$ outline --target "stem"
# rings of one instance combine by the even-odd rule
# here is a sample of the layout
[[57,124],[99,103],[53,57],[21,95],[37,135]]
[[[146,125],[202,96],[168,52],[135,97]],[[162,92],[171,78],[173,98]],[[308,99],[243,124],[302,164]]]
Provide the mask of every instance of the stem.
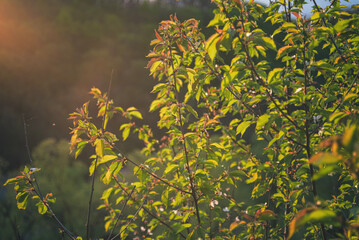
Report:
[[139,212],[143,207],[144,203],[146,202],[146,198],[145,198],[142,203],[140,207],[139,207],[134,215],[131,219],[127,224],[125,228],[120,232],[112,238],[110,239],[113,240],[119,236],[127,229],[130,224],[135,218]]
[[[310,141],[311,133],[309,132],[310,122],[310,114],[307,100],[305,100],[304,105],[306,118],[305,122],[305,126],[306,146],[307,157],[308,161],[309,161],[311,157],[311,150]],[[307,95],[308,77],[308,72],[306,64],[306,39],[304,34],[303,43],[303,56],[304,86],[304,94]],[[312,191],[314,198],[315,199],[316,199],[318,195],[317,193],[316,184],[314,180],[313,179],[314,172],[313,165],[309,162]],[[322,234],[322,239],[325,240],[327,239],[326,232],[324,227],[321,223],[320,226]]]
[[[330,39],[334,45],[336,49],[340,55],[341,59],[346,63],[347,63],[347,61],[344,57],[342,52],[341,51],[338,47],[331,33],[330,35],[329,33]],[[316,0],[313,0],[313,2],[318,12],[321,12],[318,5],[317,6]],[[326,22],[323,16],[321,19],[323,23],[326,26],[324,27],[328,27]]]
[[117,146],[112,143],[104,136],[104,140],[114,148],[118,151],[119,154],[123,156],[123,160],[126,161],[127,161],[136,166],[144,170],[149,174],[155,178],[159,180],[170,187],[172,187],[178,190],[183,193],[190,194],[192,193],[181,188],[177,186],[176,186],[162,178],[157,175],[150,170],[145,167],[141,164],[139,164],[130,159],[126,156],[125,156]]
[[[188,152],[185,139],[183,122],[182,118],[181,107],[179,106],[178,108],[179,120],[182,138],[183,144],[183,149],[185,153],[186,164],[186,168],[189,176],[191,192],[192,197],[194,201],[195,206],[198,225],[202,224],[201,223],[199,212],[198,201],[196,194],[196,190],[194,185],[194,181],[193,174],[190,169]],[[174,85],[174,90],[176,97],[177,104],[180,105],[179,93],[178,92],[176,86],[177,88],[177,81],[176,72],[174,66],[173,60],[171,60],[171,66],[173,71]],[[170,55],[172,58],[172,48],[170,44],[169,47]]]
[[[48,203],[43,199],[43,195],[39,186],[36,178],[35,173],[33,173],[34,181],[30,180],[29,178],[28,181],[33,188],[35,193],[39,198],[43,205],[45,205],[50,213],[51,217],[56,221],[60,228],[61,229],[72,239],[76,239],[76,236],[63,225],[63,224],[57,217]],[[33,163],[31,155],[31,152],[29,147],[27,129],[26,122],[24,116],[23,117],[24,132],[25,138],[25,142],[28,156],[31,168],[33,168]],[[35,184],[34,186],[33,181]]]
[[95,163],[94,172],[93,172],[91,188],[90,196],[89,200],[88,209],[88,214],[86,224],[86,239],[89,240],[90,225],[91,209],[93,196],[95,180],[96,171],[98,158],[96,158]]
[[121,210],[121,211],[116,220],[114,226],[111,231],[109,236],[108,236],[107,240],[110,240],[111,237],[115,228],[116,228],[117,224],[120,219],[120,217],[121,217],[124,210],[127,205],[128,200],[130,199],[136,187],[135,185],[132,190],[125,201],[125,202]]
[[[265,90],[266,96],[270,98],[271,102],[273,102],[278,111],[291,123],[292,123],[295,128],[300,129],[301,129],[287,114],[283,112],[283,111],[277,103],[275,99],[269,91],[267,86],[266,86],[265,82],[255,69],[255,65],[249,53],[248,47],[246,43],[240,37],[238,38],[245,52],[248,62],[250,66],[249,67],[260,85],[265,88]],[[233,28],[235,28],[235,24],[232,22],[227,10],[223,2],[222,3],[223,11],[230,22]],[[243,31],[245,34],[245,28],[243,22],[244,21],[243,16],[242,10],[241,8],[242,23],[241,21]]]
[[[160,218],[149,210],[149,209],[144,206],[141,208],[152,217],[156,219],[162,224],[172,231],[172,232],[176,232],[170,225],[165,222]],[[119,187],[128,195],[130,195],[126,190],[126,189],[122,187],[118,180],[116,176],[112,175],[113,177],[113,178]],[[186,239],[186,237],[181,233],[178,234],[183,238]],[[131,198],[132,200],[137,202],[137,200],[133,197],[131,195]]]

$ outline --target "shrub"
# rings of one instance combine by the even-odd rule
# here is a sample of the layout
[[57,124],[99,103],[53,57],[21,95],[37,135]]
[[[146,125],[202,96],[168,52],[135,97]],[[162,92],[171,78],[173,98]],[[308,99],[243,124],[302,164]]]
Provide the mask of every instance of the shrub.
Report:
[[[103,204],[97,208],[106,210],[105,227],[108,239],[132,237],[154,239],[320,239],[338,238],[357,239],[358,233],[357,201],[358,187],[358,87],[359,19],[357,14],[343,11],[339,1],[334,1],[326,9],[314,8],[311,18],[303,17],[302,8],[304,1],[274,1],[268,8],[253,2],[215,0],[214,18],[208,25],[216,30],[208,39],[203,35],[195,18],[180,22],[175,16],[161,22],[152,43],[153,49],[148,56],[151,75],[159,81],[152,91],[158,95],[149,109],[159,113],[158,127],[163,130],[163,136],[154,137],[150,127],[136,125],[135,120],[143,117],[133,106],[125,110],[115,105],[106,93],[94,87],[90,92],[97,104],[96,118],[102,120],[100,124],[90,116],[87,103],[70,117],[74,123],[70,147],[78,156],[87,144],[94,148],[89,170],[94,180],[96,174],[101,174],[101,181],[109,187],[102,194]],[[20,208],[24,208],[29,195],[37,199],[40,213],[51,212],[50,199],[43,198],[35,184],[34,172],[26,168],[21,176],[7,181],[15,184]],[[131,133],[143,141],[146,160],[142,161],[128,157],[118,144],[119,140],[115,134],[107,130],[108,122],[117,115],[127,121],[119,127],[124,142]],[[136,178],[129,181],[121,169],[132,169]],[[92,196],[90,199],[86,239],[90,238],[89,234]],[[72,239],[77,237],[59,225]],[[131,214],[122,214],[126,207]]]

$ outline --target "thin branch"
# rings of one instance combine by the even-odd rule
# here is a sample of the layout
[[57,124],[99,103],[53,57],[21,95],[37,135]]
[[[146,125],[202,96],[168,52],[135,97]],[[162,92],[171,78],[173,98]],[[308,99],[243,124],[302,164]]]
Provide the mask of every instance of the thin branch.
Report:
[[[28,181],[31,185],[33,188],[35,193],[39,198],[43,205],[46,206],[51,216],[57,223],[62,230],[72,239],[76,239],[76,236],[64,226],[62,222],[58,219],[56,215],[53,211],[49,204],[43,199],[43,195],[39,186],[34,172],[33,174],[32,172],[34,180],[33,182],[29,177]],[[30,167],[33,168],[33,163],[29,146],[27,129],[26,122],[24,116],[23,117],[23,123],[24,127],[25,141],[28,157],[30,163]],[[34,181],[35,185],[33,183]]]
[[[283,111],[277,103],[275,99],[269,91],[267,86],[262,78],[255,69],[254,63],[251,56],[250,57],[249,51],[247,46],[241,38],[240,37],[238,38],[245,51],[248,60],[249,66],[251,70],[254,74],[260,85],[265,88],[265,92],[266,94],[274,104],[277,109],[282,115],[283,116],[298,129],[301,129],[287,114],[283,112]],[[231,24],[235,29],[235,24],[233,23],[225,6],[223,2],[222,1],[222,5],[223,11]],[[245,30],[244,26],[243,25],[242,28],[244,32]],[[242,16],[242,26],[243,24],[243,18]],[[242,15],[242,10],[241,13]]]
[[140,207],[139,207],[134,215],[123,230],[113,237],[111,240],[114,240],[115,239],[123,233],[128,227],[135,218],[139,212],[143,207],[144,203],[145,203],[147,198],[145,198],[142,203]]
[[113,76],[114,71],[112,68],[111,75],[110,79],[107,93],[107,97],[106,101],[104,114],[102,123],[103,129],[104,131],[106,127],[106,119],[108,104],[108,100],[109,102],[111,88]]
[[115,228],[116,228],[117,224],[121,217],[124,210],[127,205],[128,200],[130,199],[136,187],[135,185],[132,190],[125,201],[125,202],[115,222],[114,226],[111,231],[109,236],[108,236],[107,240],[110,240],[111,237]]
[[[176,232],[170,225],[165,222],[160,218],[156,215],[152,213],[149,209],[144,206],[143,207],[144,211],[150,215],[152,217],[158,220],[161,224],[165,226],[173,232]],[[121,185],[116,177],[116,176],[113,175],[113,178],[119,187],[128,195],[130,195],[129,194],[123,186]],[[183,238],[186,239],[186,237],[181,233],[178,234]],[[136,201],[137,202],[135,198],[131,196],[132,200]]]
[[116,149],[121,156],[123,156],[123,159],[140,168],[144,170],[149,174],[155,178],[159,180],[170,187],[174,188],[178,190],[183,193],[190,194],[192,193],[190,192],[185,190],[171,183],[160,177],[154,173],[150,170],[143,166],[143,164],[139,164],[130,159],[122,153],[120,149],[114,144],[112,143],[104,136],[104,140],[108,143],[115,149]]
[[86,224],[86,239],[89,240],[90,225],[91,209],[93,196],[95,180],[96,171],[97,165],[98,157],[96,157],[94,168],[92,179],[91,189],[89,201],[88,208],[88,214]]
[[[183,150],[185,154],[186,166],[187,171],[189,176],[191,190],[191,194],[194,201],[196,212],[197,219],[199,226],[201,223],[201,221],[199,213],[198,200],[196,194],[195,184],[195,180],[191,171],[190,166],[188,152],[186,144],[186,140],[184,132],[184,127],[182,118],[181,107],[178,107],[178,113],[179,117],[180,129],[182,137],[183,145]],[[177,104],[181,105],[180,104],[179,94],[177,90],[177,78],[173,60],[171,61],[170,61],[173,72],[174,84],[174,91],[176,96]],[[172,57],[172,47],[170,44],[168,47],[170,52],[170,56]]]
[[[88,214],[86,224],[86,239],[89,240],[90,224],[91,210],[93,195],[95,183],[95,179],[97,166],[98,156],[95,161],[94,169],[92,179],[91,189],[89,201],[88,210]],[[102,124],[103,130],[105,130],[106,124],[106,118],[107,110],[110,94],[112,81],[113,75],[114,70],[112,68],[108,89],[104,115],[102,120]]]
[[[335,47],[337,51],[340,55],[341,59],[346,63],[347,63],[347,61],[344,57],[343,54],[337,45],[332,34],[329,34],[330,38],[330,39]],[[313,2],[318,12],[321,12],[318,5],[317,6],[316,0],[313,0]],[[324,27],[328,27],[326,22],[324,18],[325,17],[321,17],[321,19],[323,23],[326,26]]]

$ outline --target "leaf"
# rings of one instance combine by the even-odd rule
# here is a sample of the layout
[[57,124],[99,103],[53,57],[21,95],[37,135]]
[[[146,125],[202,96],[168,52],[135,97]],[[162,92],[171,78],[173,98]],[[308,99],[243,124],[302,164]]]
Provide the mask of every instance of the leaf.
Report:
[[318,166],[319,165],[324,163],[325,164],[334,164],[338,162],[339,160],[340,159],[336,156],[330,153],[325,152],[321,152],[319,153],[314,155],[310,158],[309,162]]
[[161,83],[158,84],[154,86],[152,91],[151,92],[151,93],[155,93],[163,89],[167,89],[168,88],[167,84]]
[[116,159],[119,157],[116,155],[105,155],[98,161],[98,165],[104,163],[105,163],[112,160]]
[[164,98],[159,98],[161,99],[157,99],[153,101],[152,102],[150,106],[150,107],[149,111],[152,112],[158,109],[164,105],[166,101]]
[[276,50],[276,46],[274,40],[272,38],[266,37],[262,37],[262,38],[264,42],[265,46],[275,51]]
[[353,19],[341,19],[343,20],[339,20],[335,25],[334,28],[336,31],[337,32],[341,32],[345,29],[348,28],[352,20]]
[[22,209],[25,210],[27,206],[28,202],[29,193],[24,191],[23,192],[19,192],[16,196],[17,204],[18,209]]
[[258,219],[264,221],[272,220],[276,218],[276,214],[272,211],[267,209],[268,210],[261,211],[257,216]]
[[4,186],[8,185],[6,184],[11,184],[19,182],[24,180],[24,176],[17,176],[17,177],[9,179],[5,182]]
[[109,188],[104,191],[103,192],[101,198],[101,199],[105,200],[109,200],[108,199],[114,190],[114,189],[115,188],[111,187]]
[[129,127],[125,127],[127,128],[123,129],[122,134],[123,141],[127,141],[126,140],[130,134],[131,127],[127,126]]
[[213,61],[215,56],[216,56],[217,52],[217,43],[219,39],[219,34],[217,33],[215,33],[207,40],[205,44],[205,48],[211,60]]
[[258,130],[265,126],[268,121],[269,121],[270,116],[269,114],[265,114],[261,116],[260,116],[257,121],[256,130]]
[[236,221],[232,223],[231,224],[229,228],[230,233],[231,232],[239,226],[243,224],[243,221],[239,222],[240,221]]
[[331,210],[325,209],[318,209],[310,213],[304,219],[304,221],[312,223],[331,224],[336,224],[337,220],[337,216],[335,212]]
[[276,59],[282,58],[283,56],[289,52],[289,49],[290,51],[292,47],[290,46],[285,46],[281,48],[280,48],[277,53]]
[[343,118],[347,116],[348,116],[348,114],[343,112],[334,112],[334,113],[330,115],[329,120],[330,121],[335,123],[335,124]]
[[239,132],[242,136],[244,134],[246,130],[251,124],[251,122],[249,121],[245,121],[243,122],[239,125],[238,126],[236,130],[236,133],[238,136]]
[[276,68],[274,69],[270,72],[269,73],[267,78],[268,84],[270,84],[274,82],[276,77],[277,77],[277,75],[283,71],[283,68]]
[[45,205],[41,202],[40,202],[36,205],[38,206],[38,210],[39,214],[43,215],[44,214],[47,212],[47,206]]
[[176,164],[171,164],[169,165],[168,165],[164,172],[164,175],[166,175],[171,172],[175,170],[176,169],[178,169],[178,165]]
[[355,143],[357,139],[358,135],[357,126],[355,125],[353,125],[346,129],[344,134],[342,138],[342,142],[344,146],[347,150],[349,152],[353,152]]
[[95,144],[96,147],[95,148],[96,155],[100,157],[101,158],[103,157],[104,151],[104,140],[102,139],[96,139]]
[[142,114],[138,111],[132,111],[129,113],[132,117],[133,116],[139,119],[143,119]]
[[314,208],[306,208],[297,213],[295,217],[292,220],[289,225],[289,232],[288,237],[287,239],[289,240],[294,234],[304,223],[303,221],[302,221],[305,215],[310,212],[314,211]]
[[245,172],[241,170],[233,170],[235,171],[231,171],[229,175],[233,177],[237,177],[241,179],[243,179],[247,178],[247,176]]

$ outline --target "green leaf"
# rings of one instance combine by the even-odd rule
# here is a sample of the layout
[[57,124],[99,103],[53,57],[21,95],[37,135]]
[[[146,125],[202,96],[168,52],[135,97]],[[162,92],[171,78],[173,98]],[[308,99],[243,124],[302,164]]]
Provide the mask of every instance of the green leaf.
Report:
[[343,118],[347,116],[348,116],[348,114],[343,112],[334,112],[334,113],[330,115],[329,120],[330,121],[335,123],[335,124],[337,123]]
[[303,219],[303,221],[313,223],[329,224],[333,224],[337,223],[337,217],[336,213],[331,210],[325,209],[318,209],[310,213]]
[[275,43],[273,39],[268,37],[262,37],[263,42],[264,40],[264,45],[269,48],[275,51],[276,51],[276,47]]
[[108,200],[111,194],[112,194],[114,190],[115,189],[111,187],[109,188],[104,191],[103,192],[101,198],[101,199],[106,200]]
[[233,170],[235,171],[231,171],[229,175],[233,177],[237,177],[241,179],[243,179],[247,178],[247,175],[244,171],[240,170]]
[[327,176],[328,176],[328,174],[335,172],[339,169],[339,166],[335,165],[330,165],[328,166],[322,167],[314,174],[312,179],[315,181],[316,181],[321,178]]
[[[124,124],[120,127],[123,129],[122,134],[123,141],[125,141],[128,137],[130,133],[131,125],[129,124]],[[126,127],[123,127],[124,126]]]
[[167,89],[168,88],[167,84],[161,83],[158,84],[154,86],[152,91],[151,92],[151,93],[155,93],[163,89]]
[[341,32],[345,29],[348,28],[352,20],[353,19],[343,19],[339,20],[335,25],[334,28],[336,31],[337,32]]
[[17,203],[18,210],[19,209],[21,209],[25,210],[27,206],[28,202],[29,193],[25,191],[21,192],[19,192],[16,197]]
[[279,74],[280,73],[283,71],[283,68],[276,68],[274,69],[270,72],[269,73],[267,78],[268,84],[271,84],[275,82],[275,80]]
[[152,112],[158,109],[163,106],[166,102],[167,101],[163,98],[159,98],[161,99],[157,99],[153,101],[152,102],[150,106],[150,107],[149,111]]
[[[132,107],[126,110],[128,111],[130,116],[133,116],[139,119],[142,119],[142,115],[136,108]],[[129,110],[130,109],[132,110]]]
[[104,155],[103,157],[99,159],[98,164],[98,165],[101,164],[105,163],[112,160],[116,159],[119,157],[116,155]]
[[261,116],[260,116],[257,121],[256,130],[258,130],[265,126],[265,124],[269,121],[270,115],[266,114],[265,114]]
[[207,52],[212,62],[217,54],[217,43],[219,39],[219,34],[217,33],[215,33],[206,41],[205,46]]
[[37,207],[38,205],[38,210],[39,214],[43,215],[44,214],[47,212],[47,206],[42,203],[43,202],[38,202]]
[[167,166],[164,172],[164,175],[168,175],[166,174],[170,173],[175,170],[178,169],[178,164],[171,164]]
[[236,130],[236,133],[238,136],[239,132],[242,136],[244,134],[246,130],[251,124],[251,122],[249,121],[245,121],[243,122],[239,125],[238,126]]
[[339,160],[338,156],[336,156],[330,153],[324,152],[320,152],[320,153],[313,155],[309,161],[311,163],[318,166],[321,164],[334,164],[338,162]]
[[104,140],[102,139],[96,139],[95,144],[96,147],[95,148],[96,155],[100,157],[101,158],[103,157],[104,151]]

